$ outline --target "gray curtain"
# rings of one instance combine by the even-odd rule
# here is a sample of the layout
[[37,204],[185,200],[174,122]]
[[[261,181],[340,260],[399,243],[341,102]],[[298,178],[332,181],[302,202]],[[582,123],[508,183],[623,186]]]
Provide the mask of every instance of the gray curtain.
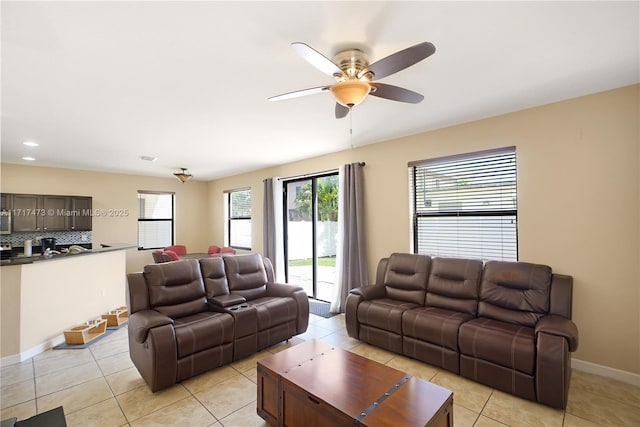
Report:
[[283,234],[282,181],[277,177],[273,178],[268,178],[264,180],[263,220],[263,244],[264,256],[270,259],[273,265],[276,282],[284,282],[284,249]]
[[336,261],[336,281],[334,287],[334,297],[329,310],[333,313],[340,313],[345,311],[345,302],[349,291],[354,288],[368,285],[368,267],[365,234],[364,197],[364,184],[363,171],[364,163],[351,163],[341,167],[339,173],[338,234],[338,243]]

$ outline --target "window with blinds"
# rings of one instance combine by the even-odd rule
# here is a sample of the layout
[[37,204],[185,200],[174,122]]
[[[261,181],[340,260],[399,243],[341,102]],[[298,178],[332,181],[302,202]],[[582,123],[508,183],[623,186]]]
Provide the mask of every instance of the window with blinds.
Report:
[[174,215],[174,193],[169,193],[147,192],[139,191],[138,194],[138,245],[139,249],[155,249],[162,248],[173,245]]
[[413,225],[413,237],[414,253],[442,256],[517,261],[517,191],[515,146],[504,149],[409,163],[409,176]]
[[250,250],[251,246],[251,189],[233,191],[227,192],[228,198],[228,210],[227,214],[228,224],[228,243],[231,247]]

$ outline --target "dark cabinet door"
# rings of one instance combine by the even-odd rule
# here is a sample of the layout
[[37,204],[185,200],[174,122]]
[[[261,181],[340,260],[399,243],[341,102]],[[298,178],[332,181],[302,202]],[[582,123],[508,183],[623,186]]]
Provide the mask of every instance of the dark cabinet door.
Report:
[[19,194],[14,194],[12,198],[12,232],[33,231],[39,231],[42,226],[44,218],[44,212],[42,204],[42,197],[37,195]]
[[42,227],[44,231],[64,231],[68,230],[68,225],[69,209],[68,202],[69,198],[65,196],[42,196],[43,200],[44,219]]
[[92,218],[91,214],[92,206],[92,197],[70,197],[71,211],[71,219],[70,230],[75,231],[88,231],[92,230]]
[[0,234],[11,234],[11,219],[12,195],[4,193],[0,195],[1,202],[0,203]]

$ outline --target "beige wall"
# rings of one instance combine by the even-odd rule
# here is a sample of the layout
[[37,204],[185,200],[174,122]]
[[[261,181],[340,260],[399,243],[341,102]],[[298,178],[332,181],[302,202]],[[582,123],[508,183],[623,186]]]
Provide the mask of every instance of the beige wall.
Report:
[[[407,162],[512,145],[517,146],[519,215],[519,255],[521,260],[548,264],[557,272],[574,276],[574,318],[580,330],[580,346],[575,358],[640,375],[640,187],[639,166],[640,86],[637,85],[386,142],[359,147],[341,152],[206,183],[193,181],[183,185],[173,178],[158,178],[22,166],[2,164],[2,192],[84,195],[94,196],[94,208],[128,208],[133,214],[127,218],[95,219],[93,243],[114,242],[136,243],[136,194],[139,189],[175,191],[177,203],[176,226],[177,242],[186,244],[190,251],[204,251],[208,245],[224,241],[223,191],[247,187],[253,190],[253,251],[262,252],[262,179],[273,176],[289,177],[333,169],[344,163],[365,161],[366,203],[370,272],[372,276],[378,260],[394,251],[410,251],[410,224],[408,212]],[[127,251],[127,271],[136,271],[152,260],[149,252]],[[276,140],[269,149],[278,149]]]
[[[580,348],[574,355],[578,359],[640,375],[640,220],[639,85],[602,93],[386,142],[361,147],[329,155],[219,180],[209,183],[209,208],[214,226],[210,240],[219,241],[223,238],[223,191],[250,186],[253,191],[253,250],[262,252],[262,179],[273,176],[288,177],[337,168],[340,164],[358,161],[365,161],[365,188],[370,272],[371,278],[378,260],[394,251],[410,251],[410,223],[408,211],[407,163],[411,161],[515,145],[517,149],[519,217],[519,259],[525,261],[548,264],[558,273],[574,276],[574,319],[580,329]],[[269,149],[278,149],[276,141]]]
[[[181,244],[185,244],[190,252],[205,252],[209,244],[207,237],[210,231],[210,222],[206,211],[207,183],[193,180],[183,184],[169,174],[168,178],[159,178],[129,175],[7,164],[1,164],[1,192],[8,193],[59,194],[66,195],[93,196],[93,209],[128,209],[129,215],[125,217],[93,217],[92,243],[97,247],[102,243],[125,243],[137,245],[137,190],[165,191],[175,192],[175,242]],[[127,272],[140,271],[145,264],[152,263],[151,251],[140,251],[133,249],[127,251]]]

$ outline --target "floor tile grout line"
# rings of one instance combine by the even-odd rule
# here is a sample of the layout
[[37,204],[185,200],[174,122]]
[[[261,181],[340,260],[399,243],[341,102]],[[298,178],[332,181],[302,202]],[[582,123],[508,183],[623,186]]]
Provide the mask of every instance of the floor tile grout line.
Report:
[[492,420],[500,423],[503,424],[502,422],[493,418],[483,414],[483,412],[487,406],[489,402],[495,391],[495,389],[491,389],[491,391],[488,397],[484,403],[481,409],[478,414],[478,418],[479,420],[480,416],[484,416]]
[[[476,425],[476,422],[477,424],[479,420],[481,415],[480,413],[476,413],[475,411],[472,411],[476,416],[472,424],[472,427]],[[469,409],[467,408],[465,407],[465,409]]]
[[226,415],[226,416],[218,420],[219,423],[224,427],[224,425],[223,421],[230,416],[242,410],[251,405],[256,405],[257,400],[254,400],[246,405],[239,408]]
[[[89,347],[88,350],[100,373],[100,377],[93,378],[68,387],[63,388],[50,393],[45,394],[41,396],[35,396],[36,413],[40,413],[38,409],[38,398],[46,396],[78,386],[100,378],[104,380],[112,396],[87,406],[65,414],[65,416],[75,413],[88,408],[102,403],[110,399],[115,399],[116,402],[125,420],[128,420],[120,403],[115,392],[109,383],[103,370],[98,360],[103,360],[109,357],[115,356],[125,352],[121,352],[102,358],[98,359],[92,348]],[[53,372],[54,373],[61,371],[70,369],[91,363],[92,362],[87,362],[61,369]],[[32,361],[34,372],[34,395],[37,390],[35,382],[36,381],[35,370],[35,361]],[[114,371],[113,373],[121,372],[122,370]],[[44,377],[50,373],[39,376]]]
[[[637,404],[631,402],[621,401],[617,398],[613,398],[608,394],[604,393],[600,394],[590,390],[583,390],[583,392],[585,392],[607,400],[616,404],[620,404],[625,406],[629,406],[637,409],[640,410],[640,402]],[[572,413],[571,413],[571,415],[576,415]]]
[[33,387],[34,403],[36,414],[38,414],[39,413],[37,396],[36,395],[36,385],[35,366],[35,362],[33,357],[30,358],[33,376]]
[[186,387],[185,387],[192,397],[213,417],[215,421],[213,424],[214,424],[217,422],[219,422],[219,420],[199,398],[194,394]]
[[[94,358],[95,359],[99,369],[103,376],[103,378],[107,385],[112,395],[112,397],[115,401],[122,415],[127,422],[127,425],[129,425],[129,421],[122,406],[120,402],[117,398],[116,394],[103,371],[102,368],[98,362],[98,358],[97,360],[95,354],[92,350],[91,352]],[[111,373],[114,374],[118,372],[122,372],[122,369],[121,371],[118,371]],[[92,406],[94,405],[89,405]]]
[[[105,378],[100,371],[100,375],[94,378],[90,378],[75,384],[67,386],[45,394],[39,395],[37,395],[37,389],[35,390],[36,392],[36,399],[48,396],[52,394],[71,389],[71,388],[79,386],[87,383],[101,378]],[[77,365],[73,367],[81,366],[82,365]]]
[[[188,398],[188,395],[187,397],[174,401],[163,406],[158,408],[150,413],[146,414],[134,419],[129,419],[123,410],[123,416],[124,414],[125,418],[129,424],[135,421],[137,421],[153,413],[155,413],[172,405],[180,401],[182,401]],[[186,390],[188,392],[189,392],[187,388],[181,383],[176,383],[171,387],[175,387],[179,386]],[[134,390],[142,387],[141,385],[140,387],[136,387]]]
[[[591,394],[598,397],[605,398],[609,401],[614,401],[617,403],[621,403],[629,407],[634,408],[638,407],[632,402],[620,402],[608,396],[603,393],[598,393],[590,390],[586,390]],[[34,358],[30,358],[27,363],[29,363],[29,367],[31,371],[34,390],[36,386],[36,380],[41,377],[37,377],[35,372],[36,370],[35,365],[36,367],[36,362]],[[486,417],[493,421],[493,418],[487,416],[482,413],[487,407],[489,401],[494,394],[495,390],[492,390],[488,398],[485,402],[482,408],[478,414],[477,412],[476,420],[473,424],[477,423],[481,416]],[[571,415],[580,419],[589,421],[593,422],[589,418],[585,418],[581,416],[574,414],[570,412],[565,409],[563,412],[563,425],[566,421],[567,414],[571,414]],[[98,362],[98,360],[102,360],[106,358],[96,359],[97,355],[92,351],[90,350],[93,359],[98,365],[99,370],[102,377],[106,379],[106,375],[105,375],[102,367]],[[245,370],[247,371],[242,372],[236,367],[230,366],[236,373],[242,375],[247,379],[253,382],[247,374],[249,374],[252,368]],[[352,350],[360,346],[364,349],[367,345],[364,343],[360,342],[352,348],[347,350]],[[107,380],[107,383],[113,396],[119,404],[116,394]],[[208,412],[211,413],[212,417],[217,421],[212,424],[216,424],[216,422],[223,425],[222,419],[218,419],[207,409]],[[110,374],[114,374],[131,368],[126,368],[124,369],[120,369]],[[190,390],[185,387],[185,388],[190,395],[196,397]],[[274,352],[273,348],[266,349],[268,352],[273,354]],[[34,403],[37,411],[37,397],[34,398]],[[331,332],[333,333],[328,336],[335,334],[340,334],[339,330]],[[394,358],[394,357],[384,363],[388,365]],[[140,388],[145,386],[141,384],[139,387],[135,387],[130,390],[134,390],[140,387]],[[300,341],[306,341],[309,339],[313,339],[313,337],[309,337],[308,339],[300,339]],[[115,356],[125,352],[120,352],[110,356]],[[294,342],[293,345],[297,345],[300,342]],[[502,425],[503,423],[497,420],[494,420]],[[74,367],[72,366],[64,369],[70,369]],[[196,398],[201,405],[203,403]],[[235,413],[237,410],[232,412],[228,415]],[[435,376],[439,373],[437,372],[433,375]],[[326,338],[325,336],[320,339]],[[364,357],[372,358],[368,356]],[[251,403],[247,404],[251,406]],[[43,374],[48,375],[49,373]],[[42,396],[46,396],[49,394],[44,395]],[[75,366],[80,366],[79,364]],[[28,381],[29,379],[25,380]],[[374,360],[376,359],[371,359]],[[65,389],[60,389],[63,390]],[[26,401],[27,402],[30,400]],[[21,402],[24,403],[26,402]],[[476,411],[471,411],[474,412]]]

